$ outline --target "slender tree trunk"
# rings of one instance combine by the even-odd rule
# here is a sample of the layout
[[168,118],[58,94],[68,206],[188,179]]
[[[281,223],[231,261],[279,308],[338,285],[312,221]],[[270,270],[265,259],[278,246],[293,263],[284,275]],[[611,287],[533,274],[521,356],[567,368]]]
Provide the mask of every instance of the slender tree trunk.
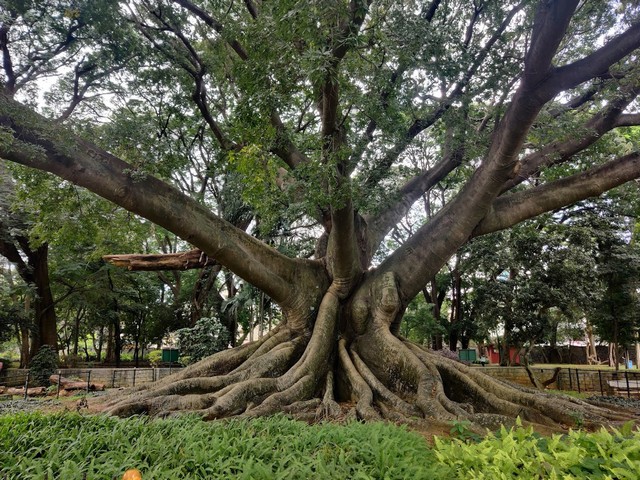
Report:
[[82,316],[82,309],[79,309],[76,313],[74,320],[73,335],[73,353],[76,357],[79,352],[79,338],[80,324]]
[[107,333],[106,354],[105,361],[109,363],[115,363],[115,345],[114,328],[114,324],[111,320],[107,328]]
[[456,264],[451,274],[452,276],[452,295],[450,324],[449,343],[449,349],[452,351],[456,351],[460,334],[459,330],[462,319],[462,306],[461,291],[462,277],[459,268],[459,256],[456,260]]
[[599,362],[595,342],[593,331],[593,328],[591,324],[587,323],[586,329],[587,345],[587,360],[589,365],[598,364]]
[[19,329],[20,331],[20,364],[21,368],[25,368],[28,366],[30,358],[29,351],[30,344],[29,343],[30,333],[28,329],[25,325],[21,325]]

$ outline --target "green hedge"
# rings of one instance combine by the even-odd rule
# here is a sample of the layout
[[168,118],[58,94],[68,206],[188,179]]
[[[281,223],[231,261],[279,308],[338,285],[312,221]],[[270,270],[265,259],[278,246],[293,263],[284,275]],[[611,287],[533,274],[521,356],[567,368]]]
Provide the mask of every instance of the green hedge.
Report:
[[233,478],[238,479],[473,479],[536,478],[545,479],[584,478],[637,479],[640,471],[640,434],[629,427],[614,433],[603,431],[595,433],[573,432],[565,436],[541,437],[526,429],[503,430],[476,443],[453,439],[438,439],[433,449],[417,434],[404,429],[381,423],[312,426],[278,417],[254,420],[204,423],[193,417],[153,421],[143,418],[122,420],[108,417],[71,414],[46,415],[37,413],[0,417],[0,479],[120,479],[125,470],[136,467],[142,471],[144,480]]

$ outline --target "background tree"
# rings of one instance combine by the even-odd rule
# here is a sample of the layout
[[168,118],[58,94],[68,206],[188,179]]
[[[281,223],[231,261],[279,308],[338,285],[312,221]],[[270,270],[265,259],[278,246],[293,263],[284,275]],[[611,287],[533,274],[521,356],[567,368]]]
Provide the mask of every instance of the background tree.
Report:
[[538,343],[549,342],[555,347],[559,325],[562,320],[577,326],[600,300],[601,289],[596,272],[596,246],[590,230],[575,226],[560,224],[546,217],[525,223],[506,232],[490,235],[471,245],[468,254],[471,263],[475,264],[472,311],[476,322],[482,324],[481,331],[502,331],[501,352],[501,363],[511,364],[514,360],[509,352],[513,346],[517,351],[526,346],[520,357],[523,362],[531,347]]
[[610,364],[618,369],[621,362],[620,349],[627,351],[637,343],[640,328],[639,303],[637,288],[640,277],[640,258],[637,245],[631,242],[629,230],[624,228],[619,222],[624,219],[591,215],[587,221],[596,224],[597,238],[599,250],[597,274],[604,287],[604,292],[593,313],[592,323],[598,336],[610,344]]
[[[639,16],[638,6],[573,0],[516,2],[435,0],[429,3],[356,0],[329,2],[235,2],[231,6],[199,1],[77,2],[71,11],[60,1],[4,2],[3,37],[4,82],[0,102],[0,156],[6,160],[49,172],[82,186],[174,233],[271,298],[282,311],[282,322],[269,335],[248,345],[216,354],[112,408],[113,414],[199,410],[205,418],[317,409],[328,416],[339,411],[335,398],[350,398],[360,418],[421,418],[436,422],[465,417],[477,423],[518,415],[535,422],[570,422],[577,411],[595,422],[622,416],[581,402],[563,402],[509,387],[397,336],[408,304],[469,239],[511,227],[522,221],[608,191],[640,176],[640,154],[633,138],[618,150],[599,140],[613,130],[637,125]],[[185,194],[155,170],[157,157],[140,159],[135,150],[104,150],[95,125],[78,107],[99,109],[107,120],[118,106],[76,100],[74,85],[87,83],[80,52],[99,56],[91,76],[104,74],[84,91],[106,92],[115,78],[133,82],[133,88],[113,98],[125,105],[136,99],[138,85],[148,85],[145,99],[162,114],[168,98],[180,98],[179,110],[203,121],[205,135],[215,152],[215,178],[238,178],[263,230],[303,229],[317,237],[313,254],[280,251],[224,219],[209,199]],[[431,212],[432,216],[384,258],[376,257],[384,240],[426,193],[442,184],[453,185]],[[56,70],[62,81],[51,87],[47,106],[38,112],[24,100],[30,73],[43,64],[55,69],[58,61],[74,66]],[[404,162],[419,136],[432,159],[419,169]],[[172,78],[173,96],[166,96],[166,78]],[[73,104],[72,114],[51,118]]]

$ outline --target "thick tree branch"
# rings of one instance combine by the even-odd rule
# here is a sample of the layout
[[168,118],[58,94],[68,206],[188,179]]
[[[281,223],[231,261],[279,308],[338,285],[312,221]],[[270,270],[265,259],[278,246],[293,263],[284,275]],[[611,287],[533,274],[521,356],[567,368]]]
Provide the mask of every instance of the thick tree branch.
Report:
[[0,157],[27,166],[47,171],[86,188],[108,200],[175,233],[246,280],[264,291],[278,302],[283,301],[289,296],[295,271],[313,267],[308,262],[292,260],[213,214],[197,202],[184,195],[169,185],[149,175],[136,175],[132,166],[95,146],[81,139],[4,95],[0,95],[0,126],[4,131],[0,141]]
[[102,256],[103,260],[115,266],[125,268],[134,271],[149,271],[201,269],[216,262],[209,259],[207,255],[199,249],[194,249],[186,252],[182,252],[165,254],[124,254],[108,255]]
[[570,64],[555,69],[550,78],[543,83],[548,85],[544,88],[553,96],[558,92],[572,88],[592,78],[606,74],[611,66],[628,55],[640,46],[640,23],[637,23],[621,34],[615,37],[602,47],[582,59]]
[[398,287],[404,302],[414,297],[421,289],[425,281],[433,276],[444,264],[451,254],[467,241],[473,230],[486,214],[505,182],[512,178],[517,167],[517,158],[531,126],[547,100],[539,94],[540,80],[551,68],[551,61],[568,25],[577,0],[555,2],[551,10],[546,10],[547,2],[543,2],[536,18],[534,40],[525,60],[524,76],[504,117],[494,133],[492,141],[484,161],[454,199],[447,205],[427,224],[422,227],[380,265],[375,276],[380,277],[392,272],[398,280]]
[[384,238],[401,219],[405,217],[412,205],[434,186],[443,179],[462,162],[462,151],[458,149],[446,156],[432,168],[410,179],[398,192],[397,199],[381,212],[375,216],[364,216],[367,227],[367,256],[370,260]]
[[[523,158],[520,162],[522,166],[514,178],[505,183],[502,192],[507,191],[523,182],[544,167],[563,163],[569,160],[572,156],[593,144],[606,133],[620,126],[621,118],[621,113],[637,96],[640,92],[640,86],[636,85],[628,89],[623,96],[613,102],[600,112],[592,117],[584,126],[582,136],[573,136],[568,139],[559,140],[551,143],[540,150]],[[622,120],[623,124],[630,123],[634,126],[633,120],[639,120],[632,115],[626,117]]]
[[0,254],[10,262],[16,265],[16,267],[20,276],[27,281],[32,277],[32,272],[28,266],[24,261],[14,243],[5,239],[6,228],[0,221]]
[[555,0],[553,1],[540,1],[533,27],[531,42],[525,60],[524,82],[531,86],[536,85],[548,76],[554,56],[565,34],[566,30],[580,0]]
[[11,94],[15,92],[16,80],[16,75],[14,71],[13,64],[9,47],[9,33],[12,23],[15,18],[15,12],[10,12],[10,18],[0,25],[0,51],[2,52],[3,60],[3,67],[6,79],[4,83],[4,89],[7,94]]
[[626,114],[622,114],[618,116],[615,123],[615,127],[621,127],[640,126],[640,113],[628,113]]
[[495,200],[490,210],[473,232],[473,236],[478,236],[507,228],[529,218],[545,213],[600,194],[625,183],[640,177],[640,152],[635,152],[608,162],[599,167],[537,187],[521,192],[502,196]]

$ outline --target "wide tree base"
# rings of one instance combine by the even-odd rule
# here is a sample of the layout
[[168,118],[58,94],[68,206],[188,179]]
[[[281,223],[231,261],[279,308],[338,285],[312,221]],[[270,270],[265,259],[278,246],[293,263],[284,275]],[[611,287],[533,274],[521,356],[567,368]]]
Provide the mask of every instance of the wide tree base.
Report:
[[362,420],[387,420],[411,425],[416,428],[450,428],[453,422],[468,421],[469,428],[479,432],[513,424],[516,418],[540,426],[547,432],[574,427],[592,428],[640,419],[639,412],[597,404],[569,397],[555,395],[511,384],[491,377],[481,371],[394,336],[387,329],[379,329],[348,344],[343,337],[332,343],[330,332],[323,330],[321,321],[317,323],[312,336],[296,335],[284,324],[259,341],[214,355],[154,384],[139,387],[123,398],[112,399],[106,408],[110,414],[121,416],[144,414],[161,417],[189,412],[199,414],[206,420],[233,417],[251,417],[280,413],[307,420],[356,418]]

